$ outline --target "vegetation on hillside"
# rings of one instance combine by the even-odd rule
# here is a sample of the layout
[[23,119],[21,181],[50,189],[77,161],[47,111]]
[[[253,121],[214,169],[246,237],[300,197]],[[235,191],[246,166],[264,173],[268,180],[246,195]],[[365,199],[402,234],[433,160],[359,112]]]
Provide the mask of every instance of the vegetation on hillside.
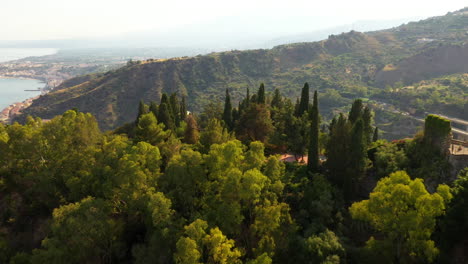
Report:
[[[200,116],[187,112],[184,98],[166,94],[157,102],[134,104],[135,115],[132,121],[111,132],[102,133],[94,116],[75,110],[69,110],[47,122],[29,117],[25,124],[0,125],[0,254],[1,263],[172,263],[183,264],[206,263],[383,263],[449,263],[453,256],[452,247],[462,245],[466,228],[463,220],[466,170],[452,188],[446,185],[447,156],[441,147],[450,132],[450,124],[445,119],[432,116],[428,117],[423,135],[406,141],[390,142],[378,139],[378,132],[373,125],[373,113],[363,100],[354,100],[349,113],[342,113],[333,118],[329,126],[322,126],[319,109],[320,97],[316,91],[311,101],[308,83],[303,86],[301,97],[295,105],[277,90],[272,97],[267,97],[263,83],[256,91],[247,90],[237,107],[231,103],[231,90],[226,90],[224,107],[208,104]],[[288,152],[298,157],[309,153],[308,166],[299,162],[284,163],[278,155]],[[444,230],[461,236],[445,237]]]
[[[154,101],[158,103],[163,93],[176,93],[187,100],[187,110],[199,113],[210,101],[223,101],[225,89],[229,89],[231,102],[234,107],[241,101],[247,88],[256,89],[259,83],[265,83],[266,97],[277,89],[286,97],[294,100],[301,95],[297,88],[308,82],[312,90],[319,90],[320,111],[325,120],[331,120],[337,110],[350,105],[355,98],[367,98],[391,101],[397,106],[406,109],[410,102],[416,105],[415,112],[438,110],[443,113],[461,117],[465,101],[466,91],[456,80],[458,75],[431,80],[445,75],[466,72],[466,45],[468,25],[468,16],[462,11],[411,23],[392,29],[366,33],[353,32],[330,36],[326,41],[281,45],[269,50],[231,51],[200,56],[128,63],[125,67],[108,72],[95,78],[82,78],[71,81],[61,89],[43,96],[33,103],[20,119],[24,121],[28,114],[49,119],[73,107],[91,113],[97,118],[102,129],[113,129],[131,121],[137,113],[133,106],[143,99],[147,103]],[[399,131],[402,127],[382,126],[385,137]],[[451,80],[449,85],[442,79]]]

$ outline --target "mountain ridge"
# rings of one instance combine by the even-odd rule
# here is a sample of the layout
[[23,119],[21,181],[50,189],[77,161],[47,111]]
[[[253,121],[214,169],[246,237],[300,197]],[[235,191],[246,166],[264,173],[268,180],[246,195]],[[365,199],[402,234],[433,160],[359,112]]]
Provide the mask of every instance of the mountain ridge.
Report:
[[[193,111],[200,111],[207,101],[221,100],[225,89],[229,88],[234,101],[240,100],[248,87],[255,89],[262,81],[269,92],[278,87],[285,96],[294,97],[298,95],[299,87],[305,82],[309,82],[312,88],[325,92],[329,90],[337,90],[344,96],[348,95],[353,96],[353,91],[362,87],[373,89],[406,80],[399,75],[389,77],[382,73],[385,68],[399,63],[418,54],[431,49],[435,50],[456,44],[463,46],[468,39],[468,15],[464,14],[466,8],[448,15],[409,23],[393,29],[362,33],[354,31],[337,35],[331,35],[324,41],[296,43],[276,46],[271,49],[262,49],[213,53],[201,56],[135,62],[121,68],[80,83],[71,81],[75,85],[68,87],[64,84],[59,89],[41,97],[25,110],[22,118],[30,114],[48,119],[73,107],[94,114],[100,122],[102,129],[111,129],[130,121],[136,116],[136,106],[141,98],[146,101],[158,101],[163,92],[169,93],[176,92],[181,96],[186,96],[189,109]],[[463,55],[468,51],[463,48]],[[443,72],[448,75],[453,72]]]

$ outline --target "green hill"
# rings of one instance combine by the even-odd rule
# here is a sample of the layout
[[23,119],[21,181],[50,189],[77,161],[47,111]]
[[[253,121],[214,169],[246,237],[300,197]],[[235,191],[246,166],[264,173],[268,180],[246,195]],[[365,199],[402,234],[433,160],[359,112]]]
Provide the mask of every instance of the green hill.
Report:
[[351,32],[338,35],[332,35],[325,41],[284,45],[267,50],[234,51],[210,54],[202,56],[147,61],[130,63],[122,68],[102,74],[76,78],[66,82],[56,90],[37,99],[24,113],[20,120],[26,115],[33,115],[48,119],[69,109],[75,107],[82,111],[94,114],[103,129],[111,129],[135,119],[138,100],[151,101],[158,101],[163,92],[170,93],[175,92],[187,98],[188,111],[201,111],[203,106],[209,101],[222,101],[225,89],[229,88],[235,104],[244,96],[246,88],[255,89],[263,81],[268,92],[278,88],[283,95],[293,98],[297,97],[304,82],[309,82],[312,90],[318,89],[322,98],[321,110],[326,116],[331,114],[333,109],[346,105],[353,97],[364,97],[371,98],[376,95],[382,95],[382,90],[386,87],[401,86],[450,74],[468,72],[468,8],[447,15],[410,23],[393,29],[365,33]]

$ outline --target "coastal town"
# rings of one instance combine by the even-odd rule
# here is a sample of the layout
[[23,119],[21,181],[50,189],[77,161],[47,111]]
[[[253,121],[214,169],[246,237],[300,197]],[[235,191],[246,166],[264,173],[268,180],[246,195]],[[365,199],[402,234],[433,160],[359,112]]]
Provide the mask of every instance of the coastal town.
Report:
[[[65,53],[59,52],[60,53],[50,55],[35,57],[30,57],[6,62],[0,63],[0,79],[5,79],[9,78],[18,79],[31,79],[38,80],[45,83],[44,87],[38,89],[44,94],[54,89],[64,81],[76,76],[90,73],[106,71],[119,67],[127,61],[120,57],[90,57],[86,59],[76,59],[72,52]],[[0,110],[0,122],[8,123],[24,109],[32,104],[33,100],[37,99],[40,96],[36,96],[20,102],[13,102],[7,107]],[[37,87],[31,87],[35,91]]]
[[0,112],[0,122],[5,123],[10,123],[11,120],[16,116],[21,113],[21,111],[32,104],[33,100],[37,99],[40,96],[35,96],[37,97],[29,98],[21,102],[17,102],[12,104],[5,108]]

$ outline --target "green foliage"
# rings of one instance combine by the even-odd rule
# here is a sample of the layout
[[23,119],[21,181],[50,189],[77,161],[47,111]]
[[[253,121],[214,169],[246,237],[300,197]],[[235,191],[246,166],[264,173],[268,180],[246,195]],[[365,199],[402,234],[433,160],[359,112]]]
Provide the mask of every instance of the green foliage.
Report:
[[223,118],[222,118],[225,123],[226,127],[231,130],[233,127],[233,121],[232,106],[228,89],[226,89],[225,105],[224,106]]
[[333,119],[330,125],[330,135],[328,143],[326,149],[327,161],[326,165],[330,172],[331,181],[341,188],[345,188],[345,181],[348,181],[346,172],[349,158],[350,158],[348,154],[350,149],[350,133],[351,129],[349,123],[341,113],[338,119]]
[[257,95],[256,102],[259,104],[265,104],[266,100],[265,93],[265,88],[263,83],[262,82],[258,90]]
[[367,106],[365,106],[363,112],[362,116],[363,124],[363,137],[364,135],[366,145],[369,145],[371,142],[371,134],[373,133],[373,129],[372,125],[373,121],[373,116],[371,111],[369,107]]
[[372,142],[376,142],[379,138],[379,132],[378,127],[375,127],[372,138]]
[[207,125],[200,135],[200,142],[204,147],[207,153],[207,151],[211,145],[224,143],[232,139],[232,138],[227,129],[223,128],[223,127],[218,119],[213,118],[209,120]]
[[119,242],[119,238],[122,234],[123,222],[112,217],[112,208],[105,201],[88,197],[79,202],[63,206],[54,210],[51,228],[51,236],[43,240],[42,245],[44,249],[34,251],[33,263],[69,263],[106,262],[117,261],[121,256],[121,249],[123,245]]
[[137,125],[138,123],[138,122],[142,115],[146,114],[148,111],[149,110],[147,105],[141,100],[140,99],[138,110],[138,114],[136,120]]
[[348,120],[353,124],[360,118],[363,116],[363,104],[361,99],[356,99],[353,103],[350,111],[348,116]]
[[298,117],[302,116],[304,113],[309,111],[309,84],[307,83],[305,83],[303,88],[302,89],[299,105],[297,110],[296,115]]
[[440,243],[445,252],[444,257],[451,258],[450,255],[451,251],[461,243],[462,243],[468,233],[468,217],[466,207],[467,209],[468,195],[468,168],[466,168],[459,173],[456,181],[455,181],[451,190],[453,194],[453,198],[447,206],[447,214],[439,221],[440,229],[440,233],[439,237]]
[[160,122],[163,124],[164,124],[165,128],[172,130],[175,129],[175,125],[172,114],[171,113],[171,109],[168,104],[165,103],[161,103],[159,107],[158,117]]
[[269,136],[273,133],[274,129],[270,115],[270,112],[268,108],[265,104],[250,104],[241,117],[239,121],[239,125],[237,127],[236,133],[239,138],[245,142],[256,141],[266,142]]
[[172,93],[170,97],[170,105],[169,103],[171,115],[172,116],[174,121],[175,127],[177,127],[180,125],[180,121],[182,121],[180,117],[180,104],[177,97],[176,93]]
[[450,171],[450,164],[445,153],[442,153],[440,147],[427,143],[421,135],[416,135],[413,140],[406,142],[405,147],[405,152],[408,159],[408,172],[415,177],[421,178],[433,181],[441,181],[448,178]]
[[374,154],[375,158],[375,162],[374,167],[377,171],[377,174],[379,178],[386,176],[396,171],[404,169],[407,165],[408,160],[403,149],[399,149],[398,144],[386,144],[378,147],[376,153]]
[[184,137],[184,142],[190,144],[196,144],[198,141],[200,136],[199,135],[199,131],[197,123],[193,115],[188,115],[186,118],[187,126],[185,130]]
[[271,107],[274,108],[280,108],[282,107],[283,99],[280,94],[279,89],[275,89],[273,97],[271,103]]
[[320,132],[319,129],[320,121],[318,104],[317,91],[315,91],[314,94],[313,103],[311,111],[311,123],[310,142],[308,154],[308,168],[310,172],[318,172],[319,164],[319,136]]
[[183,96],[180,105],[180,116],[181,120],[185,120],[187,115],[187,109],[185,100],[185,96]]
[[434,113],[443,113],[450,116],[466,119],[466,114],[464,110],[467,106],[465,97],[468,90],[468,73],[456,74],[434,78],[428,78],[425,75],[425,80],[406,86],[400,89],[394,89],[387,91],[379,90],[374,96],[377,100],[382,100],[396,106],[398,108],[408,112],[414,112],[418,115],[423,115],[427,112]]
[[168,133],[164,130],[165,126],[161,123],[158,123],[153,112],[147,113],[149,114],[144,114],[139,118],[137,126],[135,132],[135,139],[137,142],[144,141],[156,146],[161,145],[168,137]]
[[[113,133],[101,133],[93,116],[72,110],[47,122],[29,117],[24,125],[0,125],[0,263],[217,263],[287,263],[422,262],[434,260],[439,250],[431,239],[437,217],[442,216],[451,195],[447,186],[441,185],[434,194],[429,194],[420,179],[412,180],[405,173],[395,171],[405,168],[416,176],[428,176],[428,189],[442,180],[433,176],[447,168],[447,160],[437,148],[419,136],[412,140],[389,144],[384,141],[369,142],[372,131],[372,112],[357,99],[347,119],[343,113],[331,120],[328,134],[319,131],[318,95],[315,91],[312,107],[299,117],[295,117],[295,106],[276,89],[271,101],[266,99],[263,84],[259,93],[241,100],[237,109],[230,106],[234,132],[230,134],[222,124],[222,106],[211,101],[197,120],[193,114],[185,116],[184,98],[180,104],[175,94],[162,96],[160,107],[152,102],[149,110],[142,103],[139,118]],[[455,196],[446,219],[441,218],[441,230],[464,235],[464,175],[454,187]],[[352,205],[350,209],[352,220],[344,207],[358,197],[367,196],[366,188],[376,174],[380,177],[392,173],[389,177],[382,179],[367,200]],[[285,163],[274,153],[304,155],[308,147],[310,168],[299,163]],[[350,39],[331,37],[334,44],[353,44],[362,35],[358,34]],[[455,235],[453,241],[445,237],[440,243],[446,251],[461,240]],[[327,160],[324,168],[319,168],[318,155],[324,147]],[[352,57],[342,55],[332,63],[352,63]],[[235,89],[229,86],[227,98],[239,96]],[[325,85],[326,80],[313,80],[314,86]],[[348,92],[357,90],[360,85],[343,88]],[[209,60],[221,60],[216,55]],[[359,248],[370,237],[365,247]],[[367,154],[374,163],[368,163]]]
[[309,125],[310,124],[308,115],[305,114],[298,118],[289,113],[288,118],[285,123],[285,134],[287,138],[288,150],[295,154],[301,156],[305,154],[310,141],[309,130],[310,130]]
[[190,150],[184,150],[179,154],[174,156],[169,163],[164,174],[161,178],[160,182],[163,188],[173,202],[175,210],[184,217],[189,218],[202,208],[203,204],[203,193],[206,192],[207,184],[207,180],[203,165],[202,155],[196,151]]
[[432,145],[442,147],[440,146],[445,146],[445,142],[449,136],[451,129],[451,125],[450,121],[444,118],[434,115],[428,115],[425,120],[424,135],[424,139],[427,143]]
[[434,243],[431,239],[431,235],[435,229],[436,217],[445,214],[445,206],[452,196],[447,185],[439,185],[436,193],[430,194],[427,191],[421,179],[411,180],[409,176],[403,171],[391,173],[389,177],[384,178],[379,181],[371,194],[369,199],[355,203],[349,208],[352,218],[368,222],[374,227],[376,231],[381,232],[384,236],[384,240],[376,240],[372,238],[368,242],[368,246],[377,250],[377,247],[391,253],[393,260],[398,263],[418,260],[432,262],[439,252]]
[[345,198],[352,198],[356,192],[357,186],[359,181],[364,177],[367,166],[367,152],[365,139],[364,134],[364,122],[360,119],[356,121],[351,131],[350,144],[349,154],[347,153],[348,160],[347,165],[347,173],[345,181],[344,192]]
[[186,227],[184,236],[179,239],[176,245],[177,249],[174,255],[175,263],[180,264],[198,264],[196,263],[219,264],[242,263],[239,258],[243,255],[234,245],[234,241],[225,237],[217,227],[209,229],[209,233],[207,233],[208,223],[202,220],[198,219]]
[[338,223],[336,218],[338,205],[342,199],[339,194],[323,175],[318,174],[314,174],[309,182],[304,183],[303,197],[300,201],[300,215],[296,217],[296,221],[303,227],[304,236],[307,237],[324,231],[328,228],[336,227]]
[[337,264],[341,263],[341,259],[343,259],[345,251],[343,247],[340,242],[339,238],[331,231],[327,229],[322,233],[307,238],[306,242],[306,246],[307,250],[310,255],[310,263],[316,263],[329,264],[333,263]]

